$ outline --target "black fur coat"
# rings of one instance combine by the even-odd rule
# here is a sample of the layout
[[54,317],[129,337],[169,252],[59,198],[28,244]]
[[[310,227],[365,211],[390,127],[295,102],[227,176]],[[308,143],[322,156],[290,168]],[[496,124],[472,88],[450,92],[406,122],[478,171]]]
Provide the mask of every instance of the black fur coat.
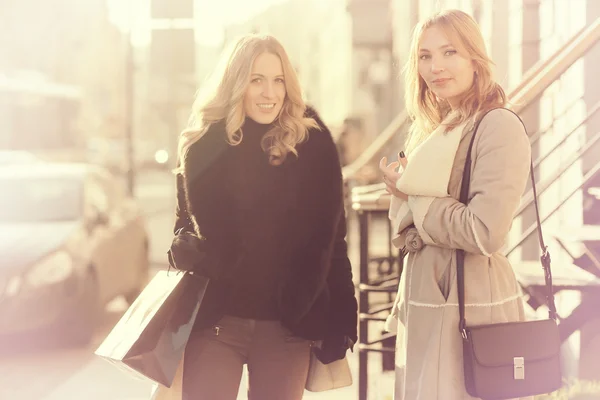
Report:
[[[330,132],[315,112],[309,108],[306,115],[315,119],[321,129],[310,129],[308,140],[297,146],[298,156],[288,154],[286,187],[282,188],[279,194],[289,207],[286,236],[281,238],[289,252],[287,265],[283,265],[278,291],[278,304],[282,324],[296,335],[311,340],[318,340],[332,334],[347,335],[352,341],[357,341],[357,307],[350,263],[347,255],[346,226],[343,204],[343,181],[336,147]],[[205,238],[210,247],[219,255],[219,266],[225,275],[236,273],[232,269],[240,255],[240,249],[222,185],[220,172],[227,161],[231,146],[227,144],[223,123],[212,125],[207,133],[191,146],[184,163],[184,176],[177,175],[177,205],[175,230],[182,228],[195,231]],[[211,281],[200,310],[196,326],[202,328],[216,323],[223,313],[219,306],[223,302],[221,296],[226,292],[222,282],[217,279]]]

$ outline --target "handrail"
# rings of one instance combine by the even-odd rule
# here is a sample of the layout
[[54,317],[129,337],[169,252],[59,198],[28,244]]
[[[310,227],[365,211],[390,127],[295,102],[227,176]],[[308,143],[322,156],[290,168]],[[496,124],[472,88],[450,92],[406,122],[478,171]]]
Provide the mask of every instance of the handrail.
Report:
[[[591,139],[585,142],[585,145],[571,155],[567,161],[560,165],[559,170],[555,172],[552,176],[536,185],[537,196],[539,196],[545,192],[553,183],[573,166],[577,161],[600,141],[600,132],[597,132]],[[533,191],[531,189],[522,199],[521,203],[514,217],[516,217],[523,213],[534,201]]]
[[[581,30],[549,58],[538,62],[525,73],[521,83],[508,93],[508,97],[514,111],[518,113],[523,111],[531,104],[578,59],[582,57],[590,47],[600,40],[600,17]],[[409,120],[408,114],[405,110],[398,114],[392,121],[355,161],[343,168],[344,181],[354,177],[358,171],[366,165],[392,140],[394,136]]]
[[388,209],[390,205],[391,197],[385,190],[381,190],[376,192],[371,193],[353,194],[352,197],[352,209],[356,211],[371,211],[384,210]]
[[545,154],[539,157],[533,163],[534,168],[536,168],[544,161],[548,158],[560,147],[574,134],[580,128],[586,124],[589,120],[595,116],[598,111],[600,111],[600,102],[598,102],[581,122],[578,123],[575,128],[572,128],[568,134],[564,135],[564,137],[559,141]]
[[560,49],[561,54],[551,58],[545,62],[537,64],[526,74],[531,77],[528,83],[524,85],[520,85],[518,90],[514,92],[509,96],[511,104],[515,105],[511,108],[516,112],[520,112],[524,110],[536,101],[551,84],[555,81],[592,47],[596,43],[600,40],[600,17],[578,33],[568,44]]
[[357,174],[359,170],[369,163],[388,143],[407,122],[408,124],[409,118],[408,113],[404,110],[395,117],[392,121],[359,156],[356,160],[342,169],[342,173],[345,181],[349,180]]
[[583,100],[583,96],[581,96],[572,101],[570,104],[563,108],[563,109],[559,114],[553,115],[554,119],[548,124],[537,131],[529,134],[530,143],[533,145],[539,141],[543,135],[549,131],[553,127],[556,120],[561,118],[568,114],[575,106]]
[[572,42],[577,38],[583,35],[587,28],[584,26],[577,32],[573,35],[571,39],[562,44],[556,51],[547,58],[543,60],[539,60],[524,73],[522,77],[521,82],[511,89],[511,94],[513,94],[520,91],[527,86],[528,82],[530,82],[536,75],[540,73],[544,70],[546,65],[548,65],[552,62],[569,47]]
[[[543,223],[562,207],[566,202],[570,200],[572,196],[578,192],[585,184],[597,175],[600,171],[600,162],[598,162],[592,169],[585,174],[580,185],[579,185],[574,189],[555,207],[545,216],[541,218],[540,222]],[[529,227],[520,238],[519,240],[510,247],[510,249],[505,252],[505,255],[508,256],[515,250],[537,230],[537,222],[529,226]]]

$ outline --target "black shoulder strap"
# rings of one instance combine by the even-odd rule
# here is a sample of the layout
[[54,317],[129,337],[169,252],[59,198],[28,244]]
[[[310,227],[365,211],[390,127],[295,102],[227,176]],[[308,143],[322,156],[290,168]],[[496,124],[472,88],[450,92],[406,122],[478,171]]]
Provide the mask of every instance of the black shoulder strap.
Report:
[[[539,244],[542,252],[540,259],[545,274],[546,294],[546,302],[549,309],[549,318],[556,320],[557,316],[553,289],[551,267],[551,258],[543,238],[541,223],[539,212],[538,203],[533,164],[532,159],[530,162],[530,174],[534,199]],[[464,337],[466,327],[465,310],[464,266],[465,252],[461,249],[456,250],[457,268],[457,279],[459,306],[460,321],[459,328]],[[490,112],[497,108],[488,111],[479,118],[475,124],[474,131],[468,149],[464,168],[459,201],[466,205],[468,204],[472,159],[472,149],[479,126],[484,117]],[[525,125],[520,117],[510,109],[503,108],[518,117],[526,131]]]

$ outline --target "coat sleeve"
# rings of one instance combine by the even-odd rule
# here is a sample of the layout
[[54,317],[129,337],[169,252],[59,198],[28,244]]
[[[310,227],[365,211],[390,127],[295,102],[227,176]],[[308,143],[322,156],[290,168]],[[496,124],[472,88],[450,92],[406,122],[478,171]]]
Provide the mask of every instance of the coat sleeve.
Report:
[[346,219],[343,214],[340,218],[335,236],[330,269],[327,279],[327,283],[331,297],[330,298],[330,332],[337,333],[348,336],[353,342],[357,342],[357,324],[358,308],[353,280],[351,264],[348,257],[348,251],[346,239],[347,230]]
[[354,337],[356,330],[356,303],[350,263],[347,257],[343,203],[343,180],[336,146],[328,129],[316,115],[311,115],[318,123],[320,130],[311,130],[310,137],[299,156],[298,162],[302,164],[302,176],[298,184],[300,188],[296,216],[298,222],[295,227],[296,237],[303,238],[301,243],[293,243],[296,250],[293,255],[290,282],[296,283],[287,287],[280,295],[283,308],[289,312],[286,316],[290,324],[295,324],[307,313],[324,290],[328,289],[332,321],[328,324],[330,329],[351,330],[344,333]]
[[414,225],[413,215],[407,201],[398,198],[394,196],[392,196],[388,215],[391,222],[392,232],[392,236],[391,240],[393,245],[397,248],[403,248],[405,245],[405,236],[407,229]]
[[530,143],[523,126],[519,119],[509,111],[500,109],[491,112],[482,120],[475,140],[473,152],[473,163],[468,206],[451,197],[439,198],[419,196],[409,196],[409,205],[413,214],[415,225],[425,244],[455,249],[462,249],[468,252],[489,256],[501,249],[508,234],[528,178],[531,156]]
[[187,201],[185,191],[184,179],[182,173],[177,173],[176,178],[176,199],[175,216],[174,233],[180,230],[187,232],[194,232],[194,226],[187,209]]
[[[183,173],[178,171],[175,176],[176,182],[175,217],[175,222],[173,230],[175,234],[180,230],[190,232],[194,232],[193,224],[189,216],[187,208],[187,203]],[[182,164],[182,159],[178,157],[176,166],[178,170]]]

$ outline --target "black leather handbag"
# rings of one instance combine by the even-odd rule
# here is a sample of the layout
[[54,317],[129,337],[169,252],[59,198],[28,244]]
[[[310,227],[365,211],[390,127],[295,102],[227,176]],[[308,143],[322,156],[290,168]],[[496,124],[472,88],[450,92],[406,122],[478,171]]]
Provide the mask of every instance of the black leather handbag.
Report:
[[[516,398],[552,392],[562,387],[562,378],[560,360],[560,342],[552,282],[550,255],[544,243],[537,201],[533,164],[531,164],[531,177],[537,222],[537,228],[540,246],[542,251],[541,262],[544,271],[546,287],[546,302],[549,309],[549,318],[542,320],[503,323],[474,326],[469,326],[465,318],[465,306],[464,267],[465,251],[456,250],[457,268],[457,278],[460,320],[459,329],[463,340],[464,374],[466,389],[471,396],[486,400],[507,399]],[[472,148],[481,117],[476,125],[467,153],[460,195],[460,202],[467,204],[469,192]]]

